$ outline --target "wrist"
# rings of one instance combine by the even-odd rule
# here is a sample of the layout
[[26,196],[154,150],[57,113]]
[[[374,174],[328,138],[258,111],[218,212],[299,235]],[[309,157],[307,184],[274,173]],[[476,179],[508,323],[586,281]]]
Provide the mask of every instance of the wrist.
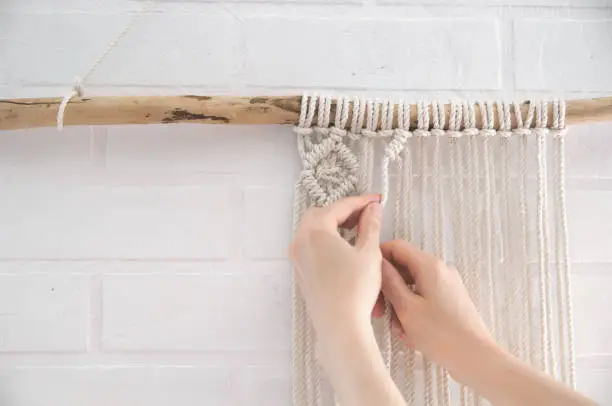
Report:
[[498,385],[499,377],[504,375],[507,370],[511,367],[514,358],[501,347],[492,340],[478,339],[474,339],[467,345],[463,349],[460,356],[449,371],[453,379],[460,383],[468,386],[487,398],[489,398],[489,391]]
[[388,371],[381,356],[371,323],[354,322],[356,323],[343,324],[341,328],[336,329],[334,334],[330,334],[318,341],[318,354],[319,360],[336,393],[339,403],[349,405],[403,405],[403,400]]

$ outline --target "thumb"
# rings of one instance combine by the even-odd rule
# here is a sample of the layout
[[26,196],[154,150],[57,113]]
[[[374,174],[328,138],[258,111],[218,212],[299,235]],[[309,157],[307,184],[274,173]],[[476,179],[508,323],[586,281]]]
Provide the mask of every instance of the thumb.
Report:
[[382,265],[382,283],[381,288],[385,297],[391,304],[401,320],[401,315],[405,313],[407,309],[413,307],[417,302],[421,298],[412,291],[399,272],[389,261],[383,258]]
[[382,214],[382,208],[381,204],[377,202],[372,202],[363,211],[360,217],[358,227],[358,235],[356,245],[357,249],[364,249],[374,248],[379,251]]

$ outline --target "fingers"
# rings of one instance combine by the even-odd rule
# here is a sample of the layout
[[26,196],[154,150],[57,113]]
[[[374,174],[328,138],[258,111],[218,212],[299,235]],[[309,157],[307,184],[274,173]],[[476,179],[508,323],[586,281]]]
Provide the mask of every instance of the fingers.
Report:
[[325,221],[329,223],[330,226],[336,228],[344,223],[357,213],[364,209],[369,204],[375,202],[380,202],[380,195],[364,195],[362,196],[355,196],[342,199],[335,202],[330,205],[322,211]]
[[385,297],[393,307],[397,314],[401,315],[411,308],[415,306],[421,298],[413,292],[411,290],[397,270],[388,260],[383,259],[382,266],[382,291]]
[[428,269],[437,269],[439,261],[438,259],[424,252],[407,242],[402,240],[395,240],[381,244],[380,248],[384,258],[400,267],[404,267],[408,269],[411,277],[418,286],[423,273]]
[[379,249],[381,228],[382,208],[381,204],[377,202],[369,204],[363,211],[359,221],[359,228],[356,245],[357,249],[375,249],[378,253]]

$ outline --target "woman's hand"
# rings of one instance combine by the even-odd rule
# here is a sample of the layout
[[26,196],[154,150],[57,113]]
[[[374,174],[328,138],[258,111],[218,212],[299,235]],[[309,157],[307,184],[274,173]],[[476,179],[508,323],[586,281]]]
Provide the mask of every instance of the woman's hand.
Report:
[[[338,403],[343,405],[360,406],[404,406],[404,402],[384,363],[374,336],[370,315],[381,289],[381,265],[382,257],[379,245],[381,222],[380,195],[345,198],[325,208],[310,208],[303,216],[290,249],[290,254],[295,266],[295,275],[304,297],[307,309],[318,338],[317,347],[318,358],[335,390]],[[353,247],[340,236],[338,228],[341,224],[349,228],[358,225],[357,243]]]
[[[530,406],[540,405],[579,406],[595,405],[592,401],[514,357],[505,351],[493,341],[465,288],[457,271],[404,241],[391,241],[380,246],[384,257],[382,269],[382,292],[394,309],[392,323],[395,332],[401,335],[405,341],[430,359],[446,367],[456,381],[469,386],[493,404],[503,406]],[[378,303],[374,313],[379,316],[383,306]],[[416,290],[412,291],[407,283],[416,285]]]
[[[421,352],[430,359],[447,367],[451,373],[460,373],[461,367],[469,363],[470,351],[477,347],[478,343],[494,343],[488,331],[473,303],[456,269],[449,267],[442,261],[401,240],[396,240],[382,244],[381,248],[384,259],[382,270],[382,292],[394,309],[392,329],[404,339],[408,344]],[[379,303],[375,311],[375,315],[380,315],[381,307]],[[416,290],[412,291],[407,283],[416,285]]]
[[[311,208],[304,213],[290,248],[290,255],[295,267],[295,274],[303,295],[312,322],[319,339],[324,339],[346,324],[370,324],[370,314],[380,291],[381,283],[381,252],[379,246],[382,213],[378,195],[366,195],[340,200],[325,208]],[[338,229],[341,225],[350,228],[358,224],[358,235],[356,245],[352,246],[340,236]]]

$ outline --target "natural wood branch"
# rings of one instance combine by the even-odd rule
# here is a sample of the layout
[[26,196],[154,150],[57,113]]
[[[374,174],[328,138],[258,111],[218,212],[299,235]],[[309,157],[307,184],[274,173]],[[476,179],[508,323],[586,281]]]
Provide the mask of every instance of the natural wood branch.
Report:
[[[67,106],[63,125],[115,125],[138,124],[200,123],[211,124],[297,124],[299,117],[301,96],[264,97],[186,96],[120,97],[92,97],[74,98]],[[46,98],[44,99],[18,99],[0,100],[0,130],[55,126],[57,112],[61,98]],[[595,122],[612,120],[612,97],[595,99],[567,101],[566,124]],[[416,124],[416,108],[412,108],[412,122]],[[522,103],[522,110],[528,109],[528,103]],[[332,105],[332,121],[336,106]],[[446,105],[447,117],[450,106]],[[477,110],[478,122],[480,117]]]

